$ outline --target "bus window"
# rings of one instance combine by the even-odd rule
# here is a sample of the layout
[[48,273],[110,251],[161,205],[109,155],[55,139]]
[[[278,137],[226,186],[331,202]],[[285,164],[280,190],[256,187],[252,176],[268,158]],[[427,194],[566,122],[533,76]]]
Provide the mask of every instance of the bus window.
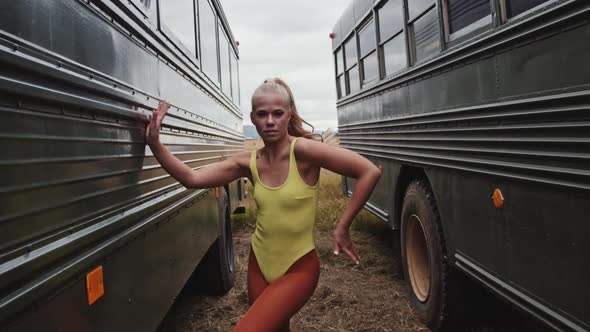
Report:
[[345,67],[347,70],[356,65],[357,61],[357,56],[356,39],[354,35],[346,41],[344,45],[345,51]]
[[336,53],[336,58],[335,58],[337,66],[337,75],[339,75],[343,73],[344,71],[344,61],[342,49],[340,47]]
[[408,22],[413,21],[418,17],[422,15],[425,11],[427,9],[434,5],[435,1],[433,0],[407,0],[408,12]]
[[359,41],[361,70],[362,72],[362,82],[364,86],[367,83],[379,78],[379,69],[376,48],[376,35],[374,21],[370,20],[361,30],[358,35]]
[[232,91],[232,99],[236,105],[240,105],[239,79],[239,73],[238,62],[236,54],[232,51],[231,60],[231,69]]
[[406,47],[405,36],[402,32],[395,37],[383,44],[384,67],[385,71],[385,76],[390,76],[388,75],[394,74],[407,67],[407,60]]
[[221,24],[217,27],[219,28],[218,32],[220,63],[221,82],[221,86],[222,90],[226,96],[231,97],[230,65],[229,48],[229,42]]
[[445,20],[445,24],[447,31],[447,40],[451,41],[470,32],[471,32],[478,28],[486,26],[491,26],[492,22],[491,9],[489,0],[444,0],[443,4],[445,8],[444,12]]
[[380,42],[384,42],[388,40],[392,37],[403,31],[404,24],[403,15],[403,10],[401,0],[388,0],[382,7],[377,10],[379,21],[379,30]]
[[215,84],[219,84],[218,58],[217,53],[217,26],[215,13],[208,1],[202,0],[198,1],[199,5],[199,20],[200,30],[201,54],[202,70]]
[[503,0],[504,5],[506,11],[506,15],[508,19],[519,15],[549,0]]
[[438,15],[436,6],[434,3],[427,11],[414,21],[409,24],[409,29],[410,27],[413,49],[413,62],[418,63],[432,57],[440,52],[440,41]]
[[344,60],[343,56],[342,47],[340,47],[335,54],[336,72],[336,81],[337,93],[337,97],[340,98],[345,94],[344,79]]
[[347,72],[348,79],[349,83],[349,93],[354,93],[360,90],[360,84],[358,66],[355,66]]
[[191,54],[196,57],[197,54],[194,13],[195,13],[192,0],[179,0],[174,2],[168,1],[160,1],[160,10],[161,14],[160,19],[160,24],[166,27],[164,32],[168,34],[172,33],[174,36],[168,36],[172,39],[178,39]]
[[349,40],[345,42],[344,46],[345,56],[345,64],[347,81],[347,94],[349,94],[357,91],[360,89],[360,85],[358,69],[357,62],[357,50],[356,37],[354,34]]
[[379,44],[381,48],[383,56],[383,62],[385,71],[384,76],[393,74],[407,67],[406,44],[404,30],[403,9],[401,0],[388,0],[382,7],[377,10],[377,14],[379,19]]

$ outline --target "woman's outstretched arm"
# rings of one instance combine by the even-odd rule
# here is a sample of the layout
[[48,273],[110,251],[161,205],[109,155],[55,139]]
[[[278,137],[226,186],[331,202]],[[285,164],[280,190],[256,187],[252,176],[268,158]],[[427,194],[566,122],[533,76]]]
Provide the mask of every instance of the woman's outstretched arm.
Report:
[[348,255],[358,264],[359,258],[356,248],[349,235],[349,228],[354,218],[367,201],[381,174],[382,170],[367,159],[358,154],[346,149],[336,147],[310,140],[299,140],[295,150],[305,159],[321,167],[342,175],[357,179],[355,186],[355,190],[336,227],[334,234],[335,246],[334,251],[336,255],[342,250]]
[[159,134],[161,124],[168,110],[169,106],[166,102],[160,102],[158,109],[154,112],[151,120],[147,127],[146,134],[146,140],[155,157],[165,170],[173,177],[183,185],[188,188],[209,188],[224,185],[241,177],[250,177],[248,162],[249,153],[242,153],[223,161],[211,164],[198,170],[194,170],[185,164],[171,153],[160,141]]

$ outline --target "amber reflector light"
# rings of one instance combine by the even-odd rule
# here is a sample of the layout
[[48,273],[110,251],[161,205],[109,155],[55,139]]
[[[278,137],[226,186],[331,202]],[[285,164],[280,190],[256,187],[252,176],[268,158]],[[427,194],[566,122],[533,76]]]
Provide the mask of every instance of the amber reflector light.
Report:
[[103,269],[101,265],[91,272],[87,274],[86,278],[87,284],[87,288],[88,304],[91,305],[104,295]]
[[500,189],[495,189],[493,196],[494,205],[497,209],[498,208],[502,207],[504,202],[504,198]]

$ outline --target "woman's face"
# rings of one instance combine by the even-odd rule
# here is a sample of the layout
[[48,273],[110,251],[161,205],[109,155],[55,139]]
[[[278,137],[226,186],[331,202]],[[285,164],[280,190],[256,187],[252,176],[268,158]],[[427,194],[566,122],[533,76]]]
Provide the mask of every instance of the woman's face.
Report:
[[278,141],[288,134],[288,126],[291,115],[288,105],[284,97],[278,93],[268,92],[257,96],[253,100],[253,110],[250,115],[252,123],[254,124],[260,136],[265,143],[272,143]]

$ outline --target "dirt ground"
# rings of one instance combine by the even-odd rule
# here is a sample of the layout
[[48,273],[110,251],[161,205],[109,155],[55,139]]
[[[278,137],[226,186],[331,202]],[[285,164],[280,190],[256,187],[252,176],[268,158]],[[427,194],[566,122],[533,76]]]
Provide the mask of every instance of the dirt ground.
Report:
[[[398,251],[395,247],[392,233],[383,223],[383,229],[373,231],[353,231],[353,237],[358,247],[362,263],[356,267],[345,255],[335,257],[332,252],[332,239],[329,231],[316,231],[316,243],[321,262],[321,272],[319,284],[310,301],[291,321],[291,331],[428,331],[414,316],[406,294],[406,287],[402,277]],[[160,331],[230,331],[248,308],[246,281],[247,258],[251,234],[254,228],[248,224],[234,228],[234,240],[237,276],[234,288],[225,296],[215,297],[192,295],[181,295],[160,326]]]

